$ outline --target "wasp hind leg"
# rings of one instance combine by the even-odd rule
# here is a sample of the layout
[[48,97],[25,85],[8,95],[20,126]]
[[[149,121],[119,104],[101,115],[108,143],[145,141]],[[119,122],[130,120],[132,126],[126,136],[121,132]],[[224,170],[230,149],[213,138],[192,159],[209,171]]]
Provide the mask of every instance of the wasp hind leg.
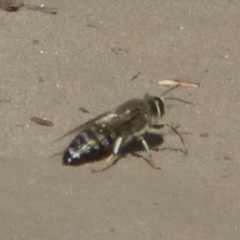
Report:
[[121,147],[121,146],[123,139],[122,137],[118,137],[115,142],[114,144],[113,151],[110,156],[109,156],[105,162],[105,164],[101,167],[97,169],[93,169],[92,172],[100,172],[108,169],[115,164],[118,159],[119,159],[118,154]]
[[160,167],[155,165],[155,163],[153,162],[149,147],[147,142],[142,136],[138,138],[141,142],[148,156],[149,157],[145,159],[146,158],[144,158],[150,166],[155,169],[159,169],[158,170],[162,168]]

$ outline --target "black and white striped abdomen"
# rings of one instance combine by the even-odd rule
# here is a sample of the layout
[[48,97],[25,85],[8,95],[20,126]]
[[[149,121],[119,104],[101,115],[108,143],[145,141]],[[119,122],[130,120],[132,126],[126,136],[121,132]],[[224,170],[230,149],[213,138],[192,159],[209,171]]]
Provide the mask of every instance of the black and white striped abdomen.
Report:
[[90,161],[96,161],[100,157],[107,154],[111,153],[114,141],[116,138],[116,132],[107,125],[105,124],[98,125],[94,124],[87,129],[85,129],[76,136],[69,145],[64,153],[63,160],[63,164],[68,165],[74,165],[83,164]]

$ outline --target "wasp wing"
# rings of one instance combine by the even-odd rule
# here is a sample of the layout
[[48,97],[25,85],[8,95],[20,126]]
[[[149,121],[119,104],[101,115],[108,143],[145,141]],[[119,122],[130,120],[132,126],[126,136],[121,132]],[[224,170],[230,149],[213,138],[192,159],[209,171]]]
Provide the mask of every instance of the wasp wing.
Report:
[[112,121],[108,121],[108,125],[113,129],[123,134],[129,134],[129,138],[133,132],[133,127],[141,116],[142,115],[142,111],[138,109],[132,109],[132,110],[124,112],[119,113],[115,113],[115,117],[110,120]]
[[103,123],[110,122],[117,116],[114,112],[110,111],[108,111],[92,119],[91,119],[85,123],[71,130],[62,136],[57,139],[57,141],[58,141],[64,138],[69,135],[83,131],[83,130],[88,128],[93,124],[99,124]]

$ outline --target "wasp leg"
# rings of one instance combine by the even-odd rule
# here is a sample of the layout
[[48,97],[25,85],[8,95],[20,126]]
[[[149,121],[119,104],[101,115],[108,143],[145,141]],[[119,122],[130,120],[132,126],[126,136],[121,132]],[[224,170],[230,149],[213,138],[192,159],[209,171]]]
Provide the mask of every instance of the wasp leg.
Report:
[[115,142],[114,144],[113,153],[109,156],[105,162],[104,166],[101,166],[103,167],[97,169],[93,169],[92,172],[100,172],[106,170],[115,164],[115,162],[119,159],[115,157],[118,155],[123,139],[122,137],[118,137]]
[[183,153],[187,155],[188,153],[188,149],[186,147],[184,140],[182,136],[177,130],[177,129],[170,124],[168,123],[164,123],[157,125],[153,125],[151,131],[152,132],[156,132],[165,127],[169,127],[180,139],[184,148]]
[[148,144],[146,140],[145,140],[142,136],[138,138],[141,142],[148,156],[148,158],[146,158],[148,164],[155,169],[161,169],[161,167],[155,165],[152,159],[152,158]]

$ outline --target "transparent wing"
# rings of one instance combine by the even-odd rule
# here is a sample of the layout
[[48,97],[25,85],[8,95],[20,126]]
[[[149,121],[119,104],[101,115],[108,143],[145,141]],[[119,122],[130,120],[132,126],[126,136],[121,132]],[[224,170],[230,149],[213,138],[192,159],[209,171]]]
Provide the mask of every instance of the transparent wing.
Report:
[[117,116],[114,112],[108,111],[92,119],[91,119],[85,123],[71,130],[62,136],[57,139],[56,141],[58,141],[64,138],[69,135],[76,133],[78,133],[84,130],[85,129],[89,128],[92,124],[98,124],[107,123],[113,121]]
[[136,108],[137,109],[132,109],[128,111],[116,114],[115,113],[115,117],[110,120],[112,121],[108,121],[108,125],[112,128],[116,130],[127,129],[132,129],[134,124],[141,118],[142,112],[140,109]]

